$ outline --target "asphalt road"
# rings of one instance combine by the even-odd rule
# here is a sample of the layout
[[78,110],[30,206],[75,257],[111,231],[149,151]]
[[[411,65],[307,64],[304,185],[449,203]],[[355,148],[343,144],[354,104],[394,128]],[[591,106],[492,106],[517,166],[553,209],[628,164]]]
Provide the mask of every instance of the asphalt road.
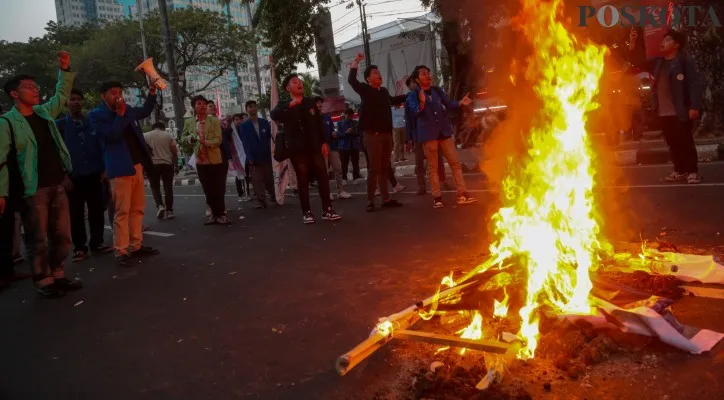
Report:
[[[468,187],[480,201],[477,205],[433,210],[430,198],[414,196],[414,179],[401,180],[411,188],[396,197],[406,204],[400,209],[366,214],[362,185],[350,188],[355,198],[334,203],[344,221],[303,226],[296,198],[288,197],[289,205],[261,210],[251,210],[252,203],[241,203],[242,210],[232,211],[232,227],[203,226],[204,200],[199,187],[176,187],[176,220],[156,221],[150,197],[146,222],[152,229],[145,236],[146,243],[160,249],[162,254],[125,270],[117,267],[111,257],[95,257],[67,267],[68,273],[85,281],[85,289],[57,300],[36,299],[30,282],[21,282],[0,294],[0,399],[371,399],[377,382],[395,370],[377,356],[342,379],[333,370],[335,358],[363,339],[379,316],[388,315],[430,295],[441,277],[452,269],[470,269],[472,257],[487,250],[489,217],[496,208],[498,195],[480,175],[468,175]],[[665,166],[623,168],[606,178],[601,193],[601,211],[607,221],[605,229],[611,241],[635,241],[656,236],[664,226],[673,242],[713,248],[722,244],[718,231],[724,226],[724,163],[701,165],[705,183],[697,186],[665,184],[659,180],[669,172]],[[705,318],[707,308],[722,310],[722,300],[693,302],[692,320],[698,327],[724,330],[721,322]],[[226,201],[230,209],[238,207],[231,187]],[[702,369],[711,368],[711,359],[701,358],[694,361]],[[319,200],[314,198],[312,207],[319,208]],[[454,193],[445,194],[452,204]]]

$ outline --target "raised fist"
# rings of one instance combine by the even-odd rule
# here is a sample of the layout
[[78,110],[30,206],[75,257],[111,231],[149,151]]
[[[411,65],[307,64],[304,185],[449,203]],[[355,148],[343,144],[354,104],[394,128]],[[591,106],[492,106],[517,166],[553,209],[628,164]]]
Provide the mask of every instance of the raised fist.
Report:
[[60,51],[57,53],[58,57],[58,62],[61,69],[68,69],[70,65],[70,57],[68,52],[64,51]]

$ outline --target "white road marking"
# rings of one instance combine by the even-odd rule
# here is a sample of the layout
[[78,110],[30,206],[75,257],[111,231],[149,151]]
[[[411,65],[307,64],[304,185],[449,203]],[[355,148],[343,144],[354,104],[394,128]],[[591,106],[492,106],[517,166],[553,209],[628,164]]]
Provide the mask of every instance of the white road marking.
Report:
[[[170,237],[175,236],[175,234],[169,233],[150,231],[144,231],[143,234],[146,234],[152,236],[166,237]],[[105,225],[105,229],[109,230],[113,230],[111,226]]]

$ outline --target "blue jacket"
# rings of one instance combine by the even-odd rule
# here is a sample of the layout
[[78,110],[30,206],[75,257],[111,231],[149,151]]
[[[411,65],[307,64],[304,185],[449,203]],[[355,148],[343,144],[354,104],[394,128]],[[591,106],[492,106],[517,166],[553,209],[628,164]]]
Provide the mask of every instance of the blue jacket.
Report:
[[75,178],[87,176],[95,174],[100,174],[105,171],[104,158],[104,151],[102,141],[92,128],[88,116],[83,117],[81,131],[71,116],[67,115],[66,117],[56,120],[56,125],[62,136],[70,154],[73,169],[70,175]]
[[407,102],[411,112],[416,121],[416,128],[417,140],[422,143],[443,138],[453,137],[453,130],[450,122],[447,117],[445,107],[449,109],[460,108],[459,102],[451,100],[444,90],[437,86],[433,86],[431,91],[432,95],[427,97],[424,110],[420,110],[420,105],[418,97],[418,92],[420,89],[408,93]]
[[269,121],[262,118],[258,118],[258,123],[260,131],[258,135],[252,122],[251,117],[240,126],[239,135],[243,145],[247,160],[259,164],[268,164],[272,163],[271,141],[271,126]]
[[135,175],[135,167],[123,136],[124,131],[129,127],[133,129],[141,151],[143,167],[148,169],[153,167],[149,149],[146,143],[140,127],[137,121],[146,118],[151,114],[156,103],[156,96],[148,96],[142,107],[133,107],[127,106],[125,116],[120,116],[108,108],[104,102],[90,112],[89,116],[92,127],[103,142],[105,149],[105,164],[108,179]]
[[336,139],[331,136],[335,130],[335,126],[330,115],[328,114],[323,114],[322,116],[325,133],[330,151],[339,151],[339,133]]
[[[345,119],[337,122],[337,129],[339,141],[339,150],[345,150],[360,149],[360,136],[358,132],[358,126],[357,121],[349,119]],[[352,128],[352,133],[347,133],[348,128]]]
[[[699,73],[693,59],[683,54],[679,54],[670,65],[668,73],[668,77],[670,84],[672,100],[675,107],[677,116],[680,121],[685,121],[689,120],[689,109],[702,110],[702,85]],[[647,68],[654,78],[654,82],[652,86],[652,106],[658,116],[658,89],[659,73],[664,61],[664,57],[657,57],[648,61]]]

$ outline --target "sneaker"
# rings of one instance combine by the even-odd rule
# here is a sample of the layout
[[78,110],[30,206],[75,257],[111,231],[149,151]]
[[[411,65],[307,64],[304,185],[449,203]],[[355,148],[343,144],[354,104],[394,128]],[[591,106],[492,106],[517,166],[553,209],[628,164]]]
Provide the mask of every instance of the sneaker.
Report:
[[160,254],[160,251],[149,246],[142,246],[137,249],[131,252],[131,256],[136,257],[140,257],[157,255]]
[[389,200],[384,201],[381,206],[384,208],[396,208],[401,207],[404,205],[402,203],[392,199],[387,199]]
[[687,174],[683,173],[679,173],[675,171],[663,179],[668,182],[677,182],[685,180],[688,178]]
[[165,219],[174,219],[175,217],[175,215],[173,211],[171,210],[167,210],[166,212]]
[[150,226],[142,225],[142,232],[145,232],[150,230]]
[[687,177],[687,183],[690,184],[697,184],[701,183],[702,179],[700,175],[696,173],[689,173]]
[[115,256],[116,260],[120,266],[125,267],[129,267],[131,263],[129,254],[124,253],[118,254],[118,252]]
[[205,212],[205,215],[207,218],[212,216],[212,213],[209,207],[208,206]]
[[342,217],[335,212],[330,206],[323,214],[322,219],[326,221],[338,221],[342,219]]
[[156,217],[159,219],[164,219],[164,218],[166,215],[166,210],[165,206],[161,205],[160,205],[157,210],[157,212]]
[[75,251],[72,258],[72,262],[80,262],[88,258],[88,253],[84,251],[78,250],[79,251]]
[[433,208],[436,208],[434,209],[444,208],[445,206],[442,200],[442,197],[436,197],[435,199],[434,197]]
[[313,213],[310,211],[309,211],[305,213],[303,217],[303,223],[306,224],[313,224],[316,222]]
[[225,215],[222,216],[216,219],[216,222],[221,225],[231,225],[231,220]]
[[83,283],[80,281],[73,281],[66,278],[54,279],[54,283],[61,291],[66,292],[71,292],[79,290],[83,288]]
[[406,186],[402,185],[399,182],[393,189],[393,193],[398,193],[404,191],[406,188]]
[[244,197],[239,197],[237,200],[238,203],[241,203],[245,201]]
[[338,192],[338,197],[342,199],[349,199],[353,196],[351,194],[343,190]]
[[37,287],[36,290],[39,296],[45,298],[54,298],[63,297],[66,293],[60,289],[54,282],[50,284],[42,287]]
[[416,193],[416,195],[421,196],[426,195],[427,193],[426,189],[420,188],[422,189],[419,189]]
[[477,200],[470,196],[466,193],[464,193],[457,196],[457,204],[460,205],[471,204],[477,202]]
[[204,225],[208,226],[209,225],[213,225],[217,223],[217,218],[213,217],[214,216],[209,216],[205,222],[204,221]]
[[100,246],[91,249],[92,254],[93,253],[100,254],[104,254],[112,252],[114,249],[113,247],[104,245],[100,245]]

